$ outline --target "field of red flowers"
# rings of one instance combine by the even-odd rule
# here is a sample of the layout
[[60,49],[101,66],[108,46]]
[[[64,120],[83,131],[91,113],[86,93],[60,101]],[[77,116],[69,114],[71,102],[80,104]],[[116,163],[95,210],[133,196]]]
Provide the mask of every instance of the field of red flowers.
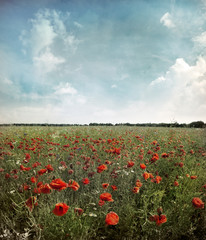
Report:
[[189,239],[206,239],[206,212],[205,208],[206,198],[206,129],[144,128],[119,126],[105,127],[78,126],[80,127],[0,127],[0,217],[1,221],[0,230],[0,239],[124,239]]

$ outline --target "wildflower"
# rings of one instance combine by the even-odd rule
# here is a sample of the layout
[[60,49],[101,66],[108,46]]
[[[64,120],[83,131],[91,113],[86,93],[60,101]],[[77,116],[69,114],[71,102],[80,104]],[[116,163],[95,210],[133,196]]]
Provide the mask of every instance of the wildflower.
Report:
[[101,208],[105,203],[106,202],[100,199],[98,203],[98,204]]
[[103,164],[97,167],[97,172],[100,173],[105,170],[107,170],[107,166]]
[[73,174],[74,170],[70,169],[69,171],[68,169],[68,174],[71,174],[69,175]]
[[32,166],[33,168],[37,168],[36,167],[41,165],[41,163],[37,162],[35,162]]
[[33,177],[30,178],[30,180],[32,183],[36,183],[37,182],[37,178],[33,176]]
[[160,216],[163,212],[163,211],[162,207],[159,207],[157,210],[157,212]]
[[105,190],[109,185],[108,183],[103,183],[102,186]]
[[204,203],[200,198],[196,197],[195,196],[192,200],[192,203],[195,208],[205,209],[204,208]]
[[53,213],[58,216],[62,216],[66,214],[69,208],[69,206],[67,204],[63,203],[57,203],[55,206],[54,210],[53,208]]
[[75,208],[74,211],[78,216],[82,215],[84,211],[82,208]]
[[39,175],[42,175],[47,172],[47,169],[40,169],[38,172]]
[[153,179],[154,177],[152,173],[149,173],[149,178]]
[[156,176],[156,178],[151,180],[151,181],[156,183],[159,184],[161,182],[162,178],[160,176]]
[[145,173],[144,171],[143,176],[146,181],[150,176],[150,174],[146,172]]
[[83,178],[82,181],[83,184],[86,185],[90,183],[89,179],[87,178]]
[[31,212],[33,210],[34,206],[37,206],[38,205],[37,200],[38,199],[34,196],[33,196],[28,199],[27,200],[25,203],[26,205],[29,209]]
[[28,186],[25,182],[22,186],[24,190],[24,191],[32,189],[31,188],[29,184]]
[[166,215],[159,215],[159,217],[156,221],[156,225],[160,226],[162,224],[166,222],[167,222],[167,220]]
[[111,187],[113,190],[113,191],[117,190],[117,186],[115,185],[111,185]]
[[48,194],[51,193],[52,190],[49,184],[43,184],[45,185],[41,185],[40,188],[40,192],[44,194]]
[[149,160],[153,163],[155,162],[159,159],[159,155],[156,153],[155,152],[152,156],[151,160]]
[[142,184],[139,179],[137,179],[136,184],[136,186],[140,188],[142,185]]
[[140,168],[144,170],[145,168],[146,170],[146,165],[142,163],[141,165],[140,163]]
[[117,225],[119,221],[119,216],[114,212],[113,211],[109,212],[106,216],[106,217],[105,221],[106,225]]
[[74,190],[75,191],[77,191],[78,190],[80,186],[77,182],[73,180],[69,180],[68,187]]
[[109,193],[102,193],[100,196],[100,200],[105,201],[113,202],[115,200],[112,199],[112,195]]
[[128,161],[127,167],[130,168],[134,166],[134,162],[132,161]]
[[194,154],[194,151],[192,150],[188,151],[191,153],[189,154]]
[[191,176],[190,178],[192,179],[196,179],[198,177],[196,176]]
[[24,167],[23,165],[20,165],[20,169],[23,171],[28,171],[32,168],[28,167]]
[[179,185],[178,181],[175,181],[174,184],[174,186],[179,186]]
[[106,159],[105,164],[110,165],[112,164],[112,162],[108,160],[107,161]]
[[59,178],[57,179],[52,180],[51,184],[50,182],[50,187],[53,189],[60,191],[67,188],[67,183],[63,181]]
[[53,171],[54,170],[51,164],[49,164],[46,166],[45,167],[48,171],[49,172]]
[[25,153],[25,157],[24,162],[27,163],[28,163],[31,158],[30,154],[29,153]]
[[8,173],[6,173],[5,176],[6,179],[10,178],[12,176]]
[[139,193],[140,188],[138,187],[134,187],[132,190],[133,193]]

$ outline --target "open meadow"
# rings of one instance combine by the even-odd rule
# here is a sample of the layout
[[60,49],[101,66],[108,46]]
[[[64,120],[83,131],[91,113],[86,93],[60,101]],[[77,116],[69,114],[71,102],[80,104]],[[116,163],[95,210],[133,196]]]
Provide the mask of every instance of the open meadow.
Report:
[[202,240],[206,239],[206,212],[205,208],[206,198],[206,129],[182,128],[147,128],[119,126],[106,127],[84,126],[60,127],[10,127],[0,127],[0,235],[0,239],[83,239],[169,239],[175,239]]

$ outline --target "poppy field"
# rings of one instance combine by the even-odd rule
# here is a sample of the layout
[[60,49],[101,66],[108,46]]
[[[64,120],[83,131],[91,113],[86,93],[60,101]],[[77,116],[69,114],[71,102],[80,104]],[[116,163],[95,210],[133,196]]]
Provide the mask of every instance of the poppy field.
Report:
[[0,127],[0,235],[0,239],[138,239],[195,239],[206,239],[206,145],[206,129],[129,127],[125,126],[100,127],[86,126],[58,127],[10,127]]

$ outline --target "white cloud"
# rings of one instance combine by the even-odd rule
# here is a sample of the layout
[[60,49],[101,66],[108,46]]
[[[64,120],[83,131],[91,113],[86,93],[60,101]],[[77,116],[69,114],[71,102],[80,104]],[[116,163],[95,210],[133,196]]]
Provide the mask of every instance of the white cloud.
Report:
[[118,85],[114,84],[110,87],[113,88],[117,88],[117,86]]
[[192,40],[197,44],[198,44],[202,47],[206,47],[206,31],[204,32],[203,32],[198,36],[194,37]]
[[[164,92],[165,96],[164,103],[163,105],[160,101],[160,111],[164,111],[167,109],[168,114],[175,117],[179,121],[191,121],[199,119],[205,121],[206,115],[205,116],[206,108],[206,59],[202,57],[199,57],[194,65],[189,65],[185,60],[181,58],[176,60],[175,64],[170,67],[165,76],[162,76],[162,80],[164,77],[163,85],[165,85]],[[154,86],[155,89],[155,84],[150,83]]]
[[160,83],[165,81],[166,80],[164,76],[160,76],[162,77],[159,77],[150,83],[150,86],[152,86]]
[[79,28],[83,28],[83,25],[75,21],[74,24],[76,26]]
[[65,26],[66,21],[69,16],[68,14],[65,15],[58,11],[54,10],[44,9],[37,12],[34,18],[29,20],[30,26],[30,30],[23,30],[19,38],[22,43],[24,48],[21,50],[25,54],[29,53],[34,64],[35,70],[38,69],[37,73],[44,75],[52,71],[56,71],[60,64],[67,61],[68,57],[74,54],[80,42],[80,40],[75,37],[74,33],[68,31],[66,25]]
[[51,46],[55,38],[56,36],[57,38],[57,33],[54,32],[54,29],[49,20],[50,19],[46,19],[44,15],[42,13],[38,13],[36,16],[36,18],[31,20],[32,26],[32,27],[29,34],[30,34],[30,39],[28,40],[32,49],[32,52],[33,56],[37,56],[43,52],[47,47]]
[[38,73],[43,75],[44,74],[51,72],[57,69],[58,65],[64,63],[65,61],[65,59],[61,57],[54,56],[49,48],[47,48],[44,52],[37,57],[34,57],[33,60],[34,64],[37,69]]
[[175,25],[172,20],[171,14],[168,12],[166,13],[161,17],[160,22],[161,23],[165,26],[169,28],[174,28],[175,26]]
[[57,95],[71,94],[72,95],[77,94],[77,90],[71,86],[71,84],[67,82],[66,84],[60,83],[61,84],[54,88],[55,90],[54,94]]

